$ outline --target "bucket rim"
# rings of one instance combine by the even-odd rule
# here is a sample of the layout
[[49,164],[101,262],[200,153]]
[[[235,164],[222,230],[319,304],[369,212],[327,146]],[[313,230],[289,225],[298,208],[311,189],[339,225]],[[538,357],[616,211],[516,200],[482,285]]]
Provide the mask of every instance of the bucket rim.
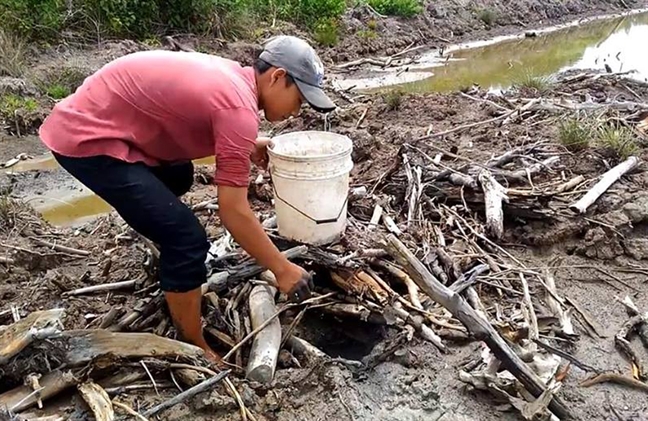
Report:
[[274,151],[272,147],[267,147],[268,154],[272,157],[276,157],[294,162],[307,161],[314,161],[341,157],[346,155],[350,155],[353,149],[353,142],[349,137],[338,133],[314,130],[308,130],[304,131],[298,131],[281,134],[272,138],[272,140],[283,136],[305,134],[324,134],[337,136],[345,140],[347,144],[345,148],[339,152],[328,154],[304,156],[297,156],[285,154]]

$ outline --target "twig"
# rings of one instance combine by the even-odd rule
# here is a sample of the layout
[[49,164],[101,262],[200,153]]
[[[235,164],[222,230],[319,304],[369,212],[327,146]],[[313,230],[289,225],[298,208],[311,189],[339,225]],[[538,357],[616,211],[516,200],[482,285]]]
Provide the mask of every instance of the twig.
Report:
[[73,248],[49,242],[35,237],[29,237],[32,241],[40,245],[51,248],[54,250],[65,253],[86,257],[91,255],[91,253],[87,251]]
[[267,326],[276,318],[284,312],[289,309],[298,306],[302,305],[306,305],[323,300],[327,298],[333,297],[336,293],[332,292],[321,296],[311,298],[300,303],[290,303],[285,305],[269,318],[255,329],[247,335],[236,345],[221,359],[226,362],[231,356],[235,354],[237,350],[241,348],[246,343]]
[[590,387],[594,385],[606,382],[616,383],[617,384],[631,387],[636,388],[643,391],[648,392],[648,385],[642,382],[629,377],[624,376],[616,373],[603,373],[591,379],[585,381],[580,384],[583,387]]
[[587,325],[595,334],[601,338],[605,338],[605,335],[601,333],[599,328],[597,328],[597,323],[592,320],[585,311],[585,310],[581,308],[579,304],[572,299],[566,296],[565,298],[566,302],[572,306],[581,316],[584,320]]
[[123,410],[134,417],[140,420],[141,421],[149,421],[148,419],[134,410],[129,406],[123,403],[117,402],[117,401],[113,399],[112,402],[114,406]]
[[124,281],[113,283],[86,287],[62,293],[62,296],[73,296],[87,294],[91,293],[117,290],[127,288],[131,288],[135,286],[137,282],[136,280],[130,280],[128,281]]
[[159,396],[159,393],[156,382],[155,382],[154,378],[148,368],[144,362],[145,361],[140,361],[140,363],[146,372],[149,377],[151,381],[155,391],[158,396]]
[[531,298],[527,281],[523,274],[519,273],[520,280],[523,288],[524,300],[526,306],[529,313],[530,321],[531,324],[530,329],[529,336],[531,340],[537,340],[539,333],[537,317],[535,312]]
[[592,372],[599,373],[599,370],[580,361],[570,354],[554,347],[535,338],[534,342],[542,348],[549,352],[556,355],[569,361],[583,370],[588,372]]
[[181,393],[173,398],[158,405],[146,411],[143,415],[146,417],[150,417],[162,411],[178,404],[200,393],[210,389],[210,388],[218,383],[222,380],[229,374],[231,370],[226,370],[221,372],[216,376],[201,383]]

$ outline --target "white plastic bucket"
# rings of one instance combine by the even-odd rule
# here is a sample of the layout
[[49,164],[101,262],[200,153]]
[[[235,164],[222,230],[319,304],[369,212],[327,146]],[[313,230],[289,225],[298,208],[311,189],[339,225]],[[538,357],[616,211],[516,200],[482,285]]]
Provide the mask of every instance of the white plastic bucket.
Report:
[[276,217],[279,234],[287,238],[308,244],[321,245],[333,242],[340,238],[345,230],[347,218],[347,201],[349,186],[349,174],[353,166],[351,155],[353,144],[348,137],[330,132],[310,131],[303,131],[281,135],[272,139],[273,145],[268,151],[270,160],[269,166],[274,188]]

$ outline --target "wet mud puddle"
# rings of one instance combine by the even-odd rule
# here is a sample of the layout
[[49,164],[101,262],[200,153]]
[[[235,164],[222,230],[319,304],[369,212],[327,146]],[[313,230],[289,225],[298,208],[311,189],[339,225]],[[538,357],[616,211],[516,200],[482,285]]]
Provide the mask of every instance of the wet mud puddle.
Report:
[[[30,178],[17,194],[40,213],[46,221],[55,226],[76,226],[88,222],[97,217],[108,213],[112,210],[111,206],[61,169],[51,154],[47,154],[36,158],[22,161],[3,172]],[[194,161],[194,164],[201,165],[213,164],[214,157],[210,157]]]
[[396,68],[383,73],[378,69],[367,77],[356,79],[351,78],[339,79],[334,82],[342,89],[353,87],[360,90],[370,90],[396,86],[405,92],[449,92],[477,85],[484,89],[500,90],[535,79],[549,78],[558,73],[573,69],[598,69],[613,72],[631,72],[627,76],[648,82],[648,55],[645,50],[648,37],[648,12],[644,12],[620,17],[593,20],[580,24],[573,24],[506,37],[453,46],[443,51],[434,51],[423,55],[416,64],[408,65],[408,71]]

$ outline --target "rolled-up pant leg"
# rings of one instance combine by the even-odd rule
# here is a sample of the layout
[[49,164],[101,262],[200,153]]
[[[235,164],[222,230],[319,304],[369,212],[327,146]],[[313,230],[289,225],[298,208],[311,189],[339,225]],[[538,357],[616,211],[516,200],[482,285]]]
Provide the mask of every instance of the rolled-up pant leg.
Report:
[[140,163],[128,163],[106,156],[100,156],[85,158],[71,158],[54,154],[57,160],[63,168],[112,206],[127,223],[135,230],[160,246],[160,270],[159,274],[161,290],[172,292],[186,292],[197,288],[206,281],[206,272],[205,261],[209,248],[206,232],[192,211],[177,198],[190,189],[193,178],[193,168],[190,163],[176,166],[150,167]]

